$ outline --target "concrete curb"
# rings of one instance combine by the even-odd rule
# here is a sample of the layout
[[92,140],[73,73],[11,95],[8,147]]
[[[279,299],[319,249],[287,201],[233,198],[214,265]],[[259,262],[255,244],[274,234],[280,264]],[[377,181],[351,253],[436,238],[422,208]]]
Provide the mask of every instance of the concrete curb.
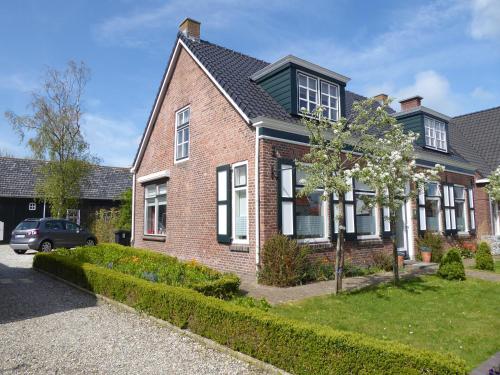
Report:
[[147,319],[162,327],[168,328],[178,333],[188,337],[207,347],[229,355],[237,359],[241,360],[261,369],[270,374],[283,375],[291,375],[291,374],[274,366],[242,353],[238,352],[216,342],[185,329],[184,330],[168,322],[142,312],[138,311],[132,307],[99,294],[90,291],[80,286],[41,269],[33,268],[34,270],[90,295],[94,296],[101,302],[97,304],[107,304],[115,306],[125,311],[130,312]]

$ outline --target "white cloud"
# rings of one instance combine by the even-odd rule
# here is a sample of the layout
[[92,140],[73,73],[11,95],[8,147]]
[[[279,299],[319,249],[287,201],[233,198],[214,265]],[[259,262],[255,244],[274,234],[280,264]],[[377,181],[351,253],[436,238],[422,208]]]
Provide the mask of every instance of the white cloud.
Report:
[[82,124],[82,131],[91,148],[92,152],[102,159],[103,163],[107,165],[120,166],[131,166],[141,135],[134,123],[128,120],[115,119],[97,114],[85,114]]
[[495,94],[487,90],[480,86],[478,86],[473,90],[471,94],[472,96],[473,97],[482,101],[491,101],[495,99]]
[[476,39],[500,39],[500,1],[496,0],[472,0],[472,19],[469,30],[472,37]]
[[415,75],[414,82],[410,85],[399,89],[392,93],[392,96],[397,100],[401,100],[416,95],[421,95],[424,99],[422,104],[430,108],[432,108],[449,115],[456,115],[460,109],[460,105],[459,104],[460,98],[455,95],[451,88],[448,80],[443,76],[432,70],[428,70],[420,72]]
[[36,82],[30,78],[29,78],[22,74],[17,73],[9,75],[0,76],[0,88],[18,91],[18,92],[27,93],[32,92],[37,86]]

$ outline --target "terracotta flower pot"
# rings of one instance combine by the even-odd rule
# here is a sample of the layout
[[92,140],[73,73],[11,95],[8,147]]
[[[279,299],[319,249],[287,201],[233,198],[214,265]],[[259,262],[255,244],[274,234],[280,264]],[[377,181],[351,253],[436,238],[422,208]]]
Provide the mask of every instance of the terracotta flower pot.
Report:
[[422,256],[422,259],[424,263],[430,263],[431,261],[431,252],[423,251],[421,252]]
[[404,267],[404,255],[398,255],[398,266],[400,269]]

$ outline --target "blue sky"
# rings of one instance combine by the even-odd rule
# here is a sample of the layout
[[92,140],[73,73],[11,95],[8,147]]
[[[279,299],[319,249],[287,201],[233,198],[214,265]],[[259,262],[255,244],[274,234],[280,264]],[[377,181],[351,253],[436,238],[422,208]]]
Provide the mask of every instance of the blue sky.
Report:
[[[202,38],[271,62],[287,54],[292,54],[351,77],[348,89],[364,95],[373,95],[383,92],[398,99],[416,94],[423,96],[425,105],[450,115],[456,115],[500,105],[500,0],[389,1],[385,0],[358,1],[346,0],[304,1],[282,0],[214,0],[206,1],[182,0],[162,1],[104,0],[40,1],[21,0],[14,2],[1,2],[0,10],[0,113],[10,110],[20,114],[26,113],[31,91],[37,88],[45,66],[61,68],[71,59],[85,61],[93,73],[85,95],[85,120],[84,131],[94,153],[107,165],[126,166],[131,164],[149,113],[180,22],[188,16],[202,22]],[[30,156],[30,151],[19,140],[4,117],[0,115],[0,150],[21,157]]]

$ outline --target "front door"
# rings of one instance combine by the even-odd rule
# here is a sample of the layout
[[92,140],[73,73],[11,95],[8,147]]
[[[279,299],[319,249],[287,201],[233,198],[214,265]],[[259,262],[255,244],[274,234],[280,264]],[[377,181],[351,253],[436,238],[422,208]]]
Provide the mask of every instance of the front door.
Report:
[[398,211],[396,218],[396,243],[398,252],[405,252],[406,256],[404,257],[409,258],[408,238],[408,227],[407,223],[408,223],[406,211],[406,201]]

